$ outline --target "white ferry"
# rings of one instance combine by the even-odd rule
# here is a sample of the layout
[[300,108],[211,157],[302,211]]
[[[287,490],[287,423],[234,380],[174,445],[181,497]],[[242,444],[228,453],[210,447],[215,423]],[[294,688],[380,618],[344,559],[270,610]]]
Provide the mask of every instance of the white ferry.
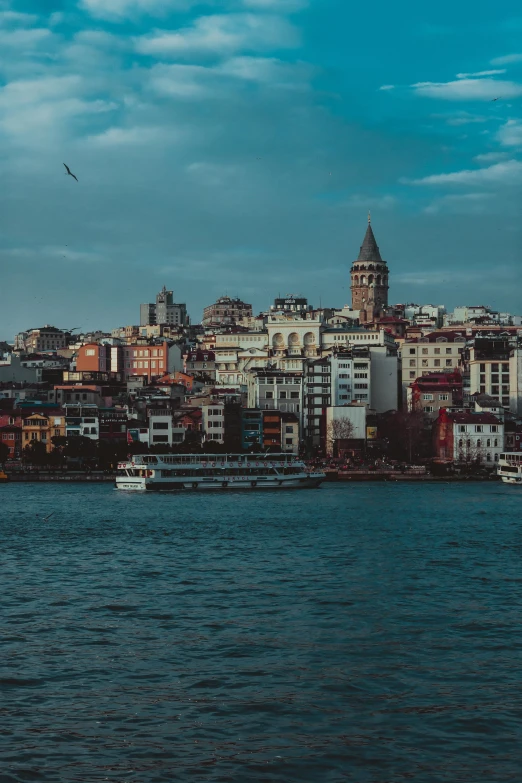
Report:
[[168,490],[173,491],[280,489],[292,488],[299,489],[318,487],[325,478],[325,474],[321,472],[310,472],[304,462],[292,455],[279,453],[275,454],[267,454],[189,455],[138,455],[129,457],[128,461],[119,463],[116,481],[116,488],[122,490]]
[[504,483],[515,484],[522,485],[522,452],[515,452],[513,453],[504,453],[500,454],[497,473],[501,478]]

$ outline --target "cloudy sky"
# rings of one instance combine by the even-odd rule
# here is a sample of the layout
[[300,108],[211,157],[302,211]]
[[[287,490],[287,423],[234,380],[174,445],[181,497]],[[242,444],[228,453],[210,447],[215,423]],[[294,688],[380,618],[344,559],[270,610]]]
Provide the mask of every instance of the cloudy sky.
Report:
[[[0,338],[9,338],[19,330],[49,322],[61,327],[104,328],[139,322],[139,302],[152,300],[163,283],[174,290],[176,301],[186,301],[193,321],[200,319],[202,307],[224,293],[241,296],[260,310],[279,293],[303,293],[313,302],[341,306],[349,301],[349,268],[362,241],[369,209],[380,250],[391,268],[391,302],[482,304],[522,313],[520,261],[522,248],[522,17],[519,2],[391,2],[353,3],[339,0],[0,0]],[[79,183],[64,175],[63,161],[78,175]]]

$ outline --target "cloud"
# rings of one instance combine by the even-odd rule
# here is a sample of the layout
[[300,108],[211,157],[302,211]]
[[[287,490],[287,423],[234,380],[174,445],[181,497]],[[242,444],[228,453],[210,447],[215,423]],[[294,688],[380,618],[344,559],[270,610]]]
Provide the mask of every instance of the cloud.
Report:
[[173,11],[185,11],[195,4],[197,0],[80,0],[80,7],[94,17],[112,21],[125,22],[130,17],[143,15],[156,16],[164,16]]
[[149,80],[150,88],[156,93],[168,96],[182,98],[199,98],[217,96],[214,91],[217,77],[213,74],[212,69],[197,65],[184,65],[180,64],[172,65],[159,64],[151,69]]
[[493,151],[491,152],[475,155],[473,159],[474,160],[480,163],[485,163],[497,161],[505,159],[507,157],[507,153],[503,152],[495,152]]
[[468,193],[460,195],[447,195],[435,201],[423,210],[425,214],[437,214],[442,211],[456,213],[479,214],[490,208],[487,202],[495,196],[490,193]]
[[216,73],[245,80],[268,84],[272,86],[303,87],[306,81],[312,74],[312,68],[304,63],[288,63],[276,58],[239,56],[230,59],[211,69]]
[[97,147],[116,148],[120,147],[137,146],[145,144],[157,143],[161,141],[174,141],[177,135],[175,132],[168,132],[166,128],[147,126],[140,127],[124,128],[114,127],[109,128],[100,134],[88,137],[86,141],[89,145]]
[[423,178],[410,180],[406,179],[401,180],[404,184],[417,185],[474,185],[478,186],[483,185],[508,184],[506,185],[522,183],[522,162],[513,159],[505,162],[500,162],[489,167],[473,170],[465,170],[444,174],[431,175]]
[[491,117],[483,117],[485,116],[471,114],[462,110],[455,115],[451,116],[446,119],[446,123],[451,126],[461,126],[469,124],[480,124],[488,121],[492,119]]
[[136,39],[136,48],[138,52],[156,57],[176,57],[191,56],[195,54],[222,55],[231,54],[240,50],[253,51],[263,51],[271,47],[280,48],[296,47],[299,42],[299,36],[295,27],[285,19],[272,15],[261,15],[242,13],[238,14],[203,16],[197,19],[192,26],[169,32],[161,31]]
[[66,134],[68,120],[76,116],[85,115],[92,116],[115,109],[116,104],[100,99],[90,100],[80,97],[85,90],[82,80],[77,76],[63,76],[11,82],[0,90],[0,130],[12,137],[12,141],[17,144],[36,146],[44,144],[51,134],[55,140]]
[[522,123],[518,120],[509,120],[498,130],[497,137],[501,144],[505,146],[522,146]]
[[381,91],[389,91],[395,89],[395,85],[386,84],[379,87],[380,92]]
[[308,0],[243,0],[244,7],[254,9],[264,10],[268,9],[278,13],[297,11],[302,9],[308,6]]
[[522,85],[511,81],[482,78],[478,79],[463,79],[444,83],[424,82],[413,84],[412,88],[418,94],[424,97],[456,101],[465,100],[490,101],[500,96],[504,98],[516,97],[522,95]]
[[8,10],[4,11],[0,11],[0,26],[5,26],[9,24],[17,24],[29,26],[37,22],[38,18],[36,15],[12,11],[13,10]]
[[498,75],[506,73],[506,69],[499,69],[495,70],[486,70],[473,73],[458,73],[457,76],[458,79],[462,79],[475,78],[487,76]]
[[495,66],[500,65],[498,66],[513,64],[517,63],[522,62],[522,54],[511,54],[504,56],[498,57],[491,60],[491,64]]
[[45,41],[47,41],[51,38],[52,34],[47,28],[31,28],[29,29],[24,28],[13,30],[0,30],[0,51],[2,48],[19,49],[26,49],[34,47]]

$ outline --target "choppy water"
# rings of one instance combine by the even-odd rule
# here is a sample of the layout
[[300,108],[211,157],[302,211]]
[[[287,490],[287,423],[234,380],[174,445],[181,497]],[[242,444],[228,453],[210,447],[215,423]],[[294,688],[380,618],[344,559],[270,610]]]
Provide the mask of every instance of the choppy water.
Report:
[[126,495],[107,486],[13,485],[0,487],[0,749],[0,783],[36,781],[69,782],[244,781],[393,783],[397,781],[519,781],[522,776],[522,491],[500,485],[329,485],[317,491],[232,495]]

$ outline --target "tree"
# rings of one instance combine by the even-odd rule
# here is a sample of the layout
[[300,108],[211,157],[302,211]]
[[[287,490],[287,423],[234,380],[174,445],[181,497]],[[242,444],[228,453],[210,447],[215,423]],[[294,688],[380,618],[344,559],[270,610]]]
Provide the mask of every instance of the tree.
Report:
[[4,443],[0,442],[0,465],[4,465],[8,457],[9,457],[10,451],[9,447]]
[[379,424],[381,436],[388,444],[388,456],[393,459],[410,462],[410,464],[425,453],[429,452],[428,437],[429,431],[425,426],[424,414],[419,411],[392,411],[382,417]]
[[346,418],[332,420],[328,425],[326,431],[326,449],[328,456],[338,456],[340,447],[342,448],[342,442],[353,439],[355,429],[353,423]]
[[23,459],[24,463],[41,466],[48,462],[48,456],[46,447],[42,442],[35,439],[30,441],[30,443],[23,448]]

